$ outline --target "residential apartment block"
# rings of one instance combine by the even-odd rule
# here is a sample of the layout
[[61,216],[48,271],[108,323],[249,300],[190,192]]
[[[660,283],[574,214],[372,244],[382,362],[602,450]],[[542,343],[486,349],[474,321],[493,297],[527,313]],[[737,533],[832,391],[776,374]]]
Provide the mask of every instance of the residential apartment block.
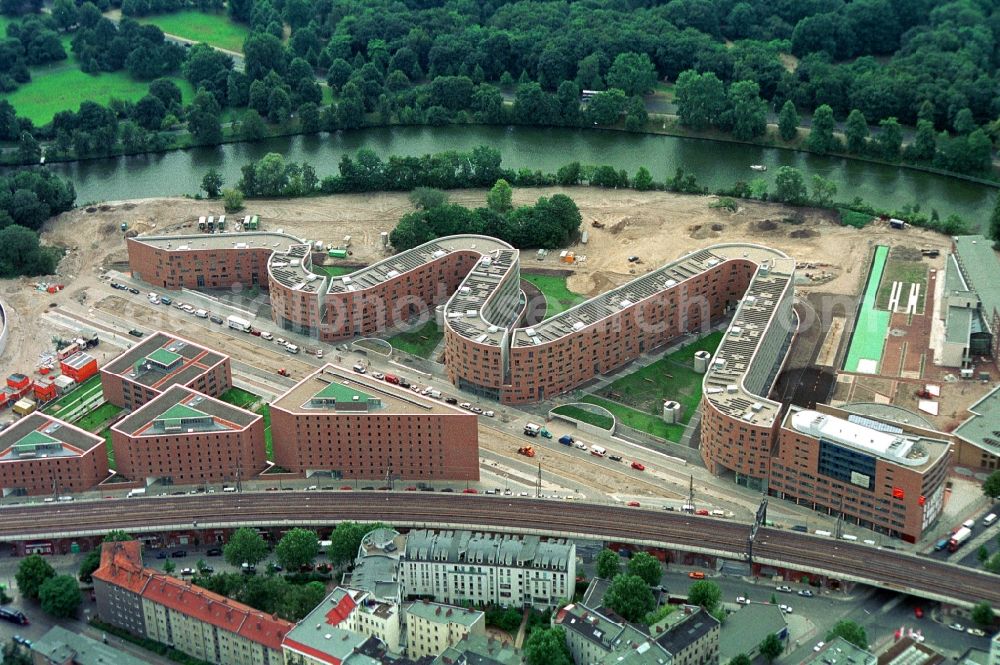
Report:
[[326,365],[308,376],[274,401],[270,407],[275,463],[289,470],[310,475],[320,472],[343,478],[383,479],[387,477],[410,480],[479,480],[478,424],[476,415],[436,400],[366,376],[342,370],[333,365]]
[[101,565],[93,575],[97,614],[102,620],[140,636],[171,646],[191,656],[219,665],[283,665],[282,641],[292,628],[292,624],[191,584],[143,566],[140,542],[134,541],[105,543],[102,547]]
[[180,385],[174,385],[112,426],[112,440],[118,473],[132,480],[158,480],[168,484],[184,484],[231,481],[255,475],[267,467],[263,417]]
[[184,386],[213,397],[219,396],[232,386],[230,359],[227,355],[214,351],[190,341],[162,332],[154,332],[100,369],[103,394],[106,400],[124,409],[136,409],[174,385]]
[[34,412],[20,418],[0,433],[0,487],[4,496],[15,495],[51,495],[84,491],[92,488],[107,478],[109,474],[108,458],[104,439],[65,422],[45,415],[39,412]]
[[440,602],[458,604],[468,601],[484,605],[554,607],[574,593],[576,574],[576,556],[574,543],[559,539],[545,540],[537,536],[515,536],[464,531],[443,531],[415,530],[408,534],[404,553],[400,561],[399,580],[403,598],[433,597]]
[[148,660],[142,659],[81,634],[76,633],[55,624],[40,638],[32,643],[31,648],[32,661],[34,665],[148,665]]
[[417,601],[404,605],[403,612],[406,630],[406,652],[408,657],[416,659],[426,656],[436,656],[457,645],[464,639],[471,635],[486,636],[485,621],[485,614],[480,611],[427,601]]

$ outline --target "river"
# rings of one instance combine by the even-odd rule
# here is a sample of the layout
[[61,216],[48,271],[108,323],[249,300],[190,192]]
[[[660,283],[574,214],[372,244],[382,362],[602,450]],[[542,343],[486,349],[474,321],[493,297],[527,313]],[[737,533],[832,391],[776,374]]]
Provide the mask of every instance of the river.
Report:
[[[878,207],[897,208],[918,202],[923,210],[937,209],[942,217],[957,212],[974,227],[984,228],[993,206],[995,188],[938,174],[854,160],[756,146],[655,135],[559,128],[474,126],[390,127],[341,132],[331,135],[282,137],[254,143],[239,143],[158,154],[51,164],[48,168],[74,181],[78,203],[197,193],[203,174],[214,166],[231,186],[239,180],[241,166],[270,152],[282,153],[288,161],[309,161],[321,177],[336,172],[341,156],[367,146],[383,157],[391,155],[419,155],[450,150],[467,151],[482,143],[500,149],[505,167],[518,169],[525,167],[550,172],[571,161],[592,164],[609,164],[633,174],[639,166],[646,166],[657,180],[663,180],[680,167],[712,189],[761,176],[772,182],[778,166],[788,165],[801,169],[808,178],[817,173],[838,185],[837,200],[850,200],[857,196]],[[748,168],[752,164],[767,164],[768,172],[759,175]]]

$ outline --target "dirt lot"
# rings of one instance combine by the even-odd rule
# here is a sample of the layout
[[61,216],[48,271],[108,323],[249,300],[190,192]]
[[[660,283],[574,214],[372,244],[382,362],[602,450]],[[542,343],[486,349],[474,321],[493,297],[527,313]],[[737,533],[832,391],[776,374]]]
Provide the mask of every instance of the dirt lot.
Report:
[[[816,270],[831,272],[832,278],[822,283],[823,292],[856,293],[859,289],[870,246],[878,242],[946,248],[946,237],[917,230],[896,233],[877,226],[862,230],[837,226],[826,213],[806,209],[797,211],[780,205],[744,202],[736,212],[708,207],[716,198],[663,193],[607,190],[592,188],[515,189],[515,204],[531,203],[540,196],[564,193],[571,195],[580,207],[590,242],[570,248],[587,259],[573,267],[558,262],[557,252],[539,263],[530,252],[525,254],[524,266],[571,268],[575,273],[568,285],[580,293],[595,294],[631,278],[630,270],[650,270],[685,252],[719,242],[748,241],[763,243],[785,250],[801,262],[820,264]],[[0,281],[0,295],[10,311],[11,337],[1,365],[6,372],[33,372],[41,353],[52,350],[52,337],[65,331],[44,321],[42,313],[70,305],[84,311],[109,295],[100,275],[110,266],[121,268],[126,255],[119,225],[123,222],[142,233],[187,233],[199,215],[222,214],[221,203],[179,199],[149,199],[69,211],[47,222],[42,241],[70,248],[56,277]],[[385,256],[379,244],[379,233],[391,230],[401,215],[413,208],[404,193],[381,193],[288,200],[256,200],[249,202],[246,212],[260,215],[264,230],[282,230],[307,239],[339,243],[346,234],[352,236],[352,262],[369,262]],[[482,205],[485,200],[485,190],[453,191],[451,200],[468,205]],[[63,283],[67,289],[51,295],[33,288],[37,282]],[[639,255],[643,264],[634,267],[626,257]],[[794,225],[780,220],[801,215]],[[606,225],[603,229],[591,227],[593,220]]]

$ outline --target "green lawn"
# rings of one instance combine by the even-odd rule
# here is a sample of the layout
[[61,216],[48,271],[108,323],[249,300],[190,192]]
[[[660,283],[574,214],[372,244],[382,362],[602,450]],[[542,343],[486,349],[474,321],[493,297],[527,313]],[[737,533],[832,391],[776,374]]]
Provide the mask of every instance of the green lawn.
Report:
[[842,224],[858,228],[862,228],[871,222],[872,218],[872,215],[843,208],[838,208]]
[[89,432],[93,432],[106,423],[122,411],[122,408],[110,403],[105,403],[83,416],[73,424]]
[[422,358],[428,358],[443,337],[443,331],[438,328],[436,321],[431,320],[418,329],[408,332],[401,333],[392,337],[387,340],[394,348]]
[[331,277],[336,277],[349,274],[356,272],[359,268],[355,267],[332,265],[319,265],[313,264],[312,269],[314,273]]
[[116,464],[112,441],[112,433],[111,433],[110,427],[103,430],[100,434],[105,440],[106,444],[106,449],[109,465],[109,469],[116,470]]
[[[686,424],[697,409],[701,400],[703,375],[693,371],[693,359],[695,351],[704,350],[714,354],[724,336],[721,332],[715,332],[615,381],[595,395],[584,396],[583,401],[601,405],[613,413],[623,424],[671,441],[678,441],[683,433]],[[680,402],[683,408],[680,424],[668,424],[662,420],[662,403],[668,399]]]
[[562,405],[552,409],[553,413],[561,414],[575,419],[610,431],[614,422],[610,417],[593,413],[572,405]]
[[206,43],[229,51],[242,52],[243,43],[250,32],[248,27],[231,21],[225,14],[212,14],[191,10],[187,10],[168,14],[140,18],[139,23],[156,25],[165,33],[193,41]]
[[62,412],[66,412],[70,411],[84,401],[101,392],[100,374],[96,374],[74,389],[49,404],[43,409],[43,413],[57,416]]
[[266,459],[269,461],[273,461],[274,457],[273,448],[273,442],[271,428],[271,419],[269,411],[269,405],[266,403],[262,403],[256,410],[255,412],[263,416],[264,426],[264,433],[266,452]]
[[[28,117],[38,126],[48,124],[57,112],[65,110],[77,110],[82,101],[91,101],[105,105],[113,98],[136,101],[146,95],[149,83],[132,79],[125,71],[107,72],[96,75],[86,74],[80,70],[76,59],[67,46],[68,60],[31,68],[32,80],[12,92],[0,95],[13,105],[18,115]],[[180,77],[169,77],[181,88],[184,104],[189,103],[194,95],[191,84]]]
[[927,287],[927,265],[919,261],[912,261],[896,259],[890,256],[884,272],[879,290],[876,297],[876,308],[881,309],[887,309],[891,295],[893,282],[902,282],[903,286],[899,301],[899,305],[904,308],[909,299],[909,284],[915,283],[920,285],[920,291],[917,305],[918,311],[922,311]]
[[861,307],[858,314],[844,366],[847,372],[857,372],[861,360],[876,361],[876,370],[880,362],[891,317],[889,312],[877,309],[875,304],[878,287],[881,281],[889,251],[889,247],[880,245],[876,249],[864,293]]
[[566,285],[567,278],[562,276],[527,274],[522,273],[521,278],[537,287],[546,299],[546,314],[545,318],[549,318],[583,301],[584,297],[569,290]]
[[240,388],[232,387],[219,397],[219,399],[230,404],[243,408],[247,408],[251,405],[260,400],[260,396]]

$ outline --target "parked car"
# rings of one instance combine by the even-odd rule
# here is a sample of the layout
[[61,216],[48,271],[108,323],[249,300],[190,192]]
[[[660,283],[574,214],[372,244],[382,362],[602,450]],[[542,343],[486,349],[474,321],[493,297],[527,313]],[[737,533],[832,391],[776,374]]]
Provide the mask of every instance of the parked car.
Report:
[[619,455],[610,455],[608,458],[609,460],[617,462],[621,462],[623,458]]
[[160,299],[160,303],[167,306],[171,305],[173,301],[170,297],[166,296],[161,296]]
[[169,555],[166,551],[162,550],[161,550],[156,553],[156,558],[159,559],[167,559]]
[[708,516],[709,514],[709,510],[705,509],[697,509],[695,512],[696,515],[703,516]]
[[269,341],[273,340],[273,335],[269,332],[265,331],[261,331],[260,338]]
[[384,380],[385,376],[383,373],[379,372],[374,372],[371,375],[373,379],[379,380]]
[[561,435],[558,440],[559,443],[565,445],[572,445],[575,443],[575,439],[569,435]]
[[631,464],[631,468],[636,470],[639,471],[645,471],[645,467],[642,463],[635,461],[634,460]]
[[738,596],[736,599],[736,603],[740,605],[749,605],[751,601],[746,597],[742,596]]
[[18,644],[26,647],[30,649],[33,644],[31,640],[16,634],[12,638],[14,642]]
[[629,501],[627,504],[628,507],[640,507],[640,502],[636,501]]
[[443,488],[439,491],[446,493],[451,493],[455,490],[449,487],[444,487],[446,488]]
[[185,567],[179,572],[183,576],[191,576],[195,574],[195,570],[189,567]]
[[813,651],[816,652],[820,652],[825,645],[825,642],[821,641],[820,641],[813,647]]
[[183,558],[187,557],[187,553],[188,554],[186,550],[177,550],[171,553],[171,558]]
[[471,409],[472,412],[476,414],[483,414],[483,409],[477,406],[473,406]]
[[482,415],[486,416],[487,417],[494,417],[496,413],[492,410],[485,410]]
[[790,614],[794,612],[791,606],[783,604],[779,604],[779,608],[782,612],[786,614]]
[[466,409],[467,410],[471,410],[472,408],[472,404],[467,402],[463,402],[459,404],[460,408]]
[[921,606],[915,606],[914,609],[914,614],[915,618],[920,619],[922,619],[924,615],[924,612]]
[[445,398],[445,403],[453,405],[458,404],[458,402],[457,398],[450,396]]
[[687,575],[692,579],[696,579],[698,580],[705,579],[705,573],[701,571],[692,571]]
[[793,591],[791,587],[786,585],[780,585],[776,587],[776,591],[787,593],[792,593],[792,590]]
[[206,551],[206,555],[211,557],[214,556],[220,556],[223,554],[223,550],[220,548],[210,548]]
[[7,609],[0,607],[0,619],[13,623],[21,625],[28,625],[30,622],[24,613],[18,610]]
[[804,597],[812,597],[814,596],[814,592],[812,590],[808,589],[804,589],[799,591],[798,590],[798,595]]
[[953,622],[947,625],[949,626],[947,627],[958,632],[965,632],[965,626],[958,622]]
[[210,321],[215,324],[221,324],[224,322],[223,321],[222,317],[221,317],[216,314],[212,314],[209,318]]
[[985,637],[986,633],[981,629],[973,627],[966,628],[966,632],[970,635],[978,637]]
[[140,290],[136,288],[132,287],[128,287],[128,292],[137,295],[140,293]]
[[474,488],[466,488],[462,490],[462,493],[469,494],[477,494],[478,492],[479,491]]
[[204,565],[199,569],[198,573],[209,575],[214,573],[214,569],[213,567],[208,565]]
[[133,328],[134,329],[129,330],[128,333],[130,335],[138,338],[142,338],[145,334],[141,331]]

